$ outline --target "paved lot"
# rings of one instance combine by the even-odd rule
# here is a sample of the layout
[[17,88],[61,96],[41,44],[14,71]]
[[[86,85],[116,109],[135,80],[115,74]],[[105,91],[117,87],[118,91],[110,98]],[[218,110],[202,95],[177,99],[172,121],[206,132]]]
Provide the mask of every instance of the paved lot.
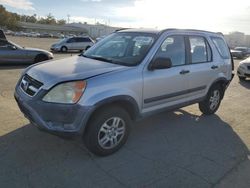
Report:
[[[249,122],[250,116],[250,81],[239,83],[238,78],[235,77],[228,90],[218,112],[211,116],[202,116],[196,105],[170,112],[161,113],[136,123],[129,138],[128,143],[118,152],[111,156],[103,158],[97,157],[87,152],[80,138],[66,140],[40,131],[29,123],[19,111],[13,97],[13,91],[23,67],[5,67],[0,70],[0,187],[6,188],[23,187],[66,187],[156,187],[171,187],[175,188],[184,187],[198,188],[215,187],[250,187],[250,163],[248,157],[250,145],[250,126]],[[43,47],[48,46],[49,40]],[[55,58],[62,58],[58,54]]]

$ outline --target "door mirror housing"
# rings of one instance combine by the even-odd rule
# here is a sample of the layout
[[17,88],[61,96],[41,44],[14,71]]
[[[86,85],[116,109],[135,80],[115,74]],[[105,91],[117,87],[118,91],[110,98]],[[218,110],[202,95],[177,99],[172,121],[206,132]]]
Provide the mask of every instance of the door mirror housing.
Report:
[[159,57],[155,59],[150,63],[150,64],[148,68],[148,70],[152,70],[151,71],[153,70],[162,69],[167,69],[172,67],[172,62],[170,58]]
[[17,49],[17,47],[13,45],[10,44],[6,46],[8,49],[15,50]]

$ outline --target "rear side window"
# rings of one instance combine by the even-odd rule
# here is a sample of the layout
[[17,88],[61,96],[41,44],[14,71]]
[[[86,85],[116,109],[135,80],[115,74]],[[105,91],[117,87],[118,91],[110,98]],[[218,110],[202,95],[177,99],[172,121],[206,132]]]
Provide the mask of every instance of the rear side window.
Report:
[[80,37],[82,38],[78,38],[78,42],[91,42],[90,38],[84,37]]
[[222,58],[227,59],[229,59],[230,58],[229,49],[227,45],[222,38],[218,37],[213,37],[211,38],[218,51]]
[[204,37],[196,36],[193,36],[189,37],[190,46],[191,62],[191,63],[195,64],[196,63],[201,63],[210,62],[212,60],[212,56],[210,47],[207,42],[205,38]]

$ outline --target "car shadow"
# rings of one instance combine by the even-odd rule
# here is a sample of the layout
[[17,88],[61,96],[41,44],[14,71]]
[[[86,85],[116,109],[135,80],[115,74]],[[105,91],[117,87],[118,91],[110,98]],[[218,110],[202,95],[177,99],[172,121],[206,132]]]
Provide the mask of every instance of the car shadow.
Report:
[[242,81],[239,81],[240,85],[248,89],[250,89],[250,80],[246,80]]
[[136,123],[132,130],[128,141],[123,148],[116,153],[106,157],[98,157],[88,152],[82,143],[80,138],[70,140],[66,140],[59,137],[42,132],[30,124],[24,126],[0,137],[0,159],[1,163],[0,174],[0,187],[155,187],[209,187],[216,184],[223,177],[238,164],[247,157],[249,150],[241,139],[233,130],[228,123],[224,122],[219,116],[215,115],[210,116],[196,115],[182,109],[172,112],[166,112],[159,114],[153,116]]
[[0,70],[5,70],[20,69],[24,69],[28,67],[29,66],[31,65],[25,65],[21,64],[23,65],[17,64],[9,65],[5,64],[1,64],[3,65],[0,65]]

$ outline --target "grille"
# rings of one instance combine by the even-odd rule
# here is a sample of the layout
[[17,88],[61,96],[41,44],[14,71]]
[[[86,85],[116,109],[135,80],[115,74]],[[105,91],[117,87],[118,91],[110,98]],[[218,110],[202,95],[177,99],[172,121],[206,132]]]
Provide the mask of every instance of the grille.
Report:
[[26,74],[23,77],[20,85],[23,91],[30,96],[34,96],[39,90],[43,84],[44,83],[42,83],[38,81]]

